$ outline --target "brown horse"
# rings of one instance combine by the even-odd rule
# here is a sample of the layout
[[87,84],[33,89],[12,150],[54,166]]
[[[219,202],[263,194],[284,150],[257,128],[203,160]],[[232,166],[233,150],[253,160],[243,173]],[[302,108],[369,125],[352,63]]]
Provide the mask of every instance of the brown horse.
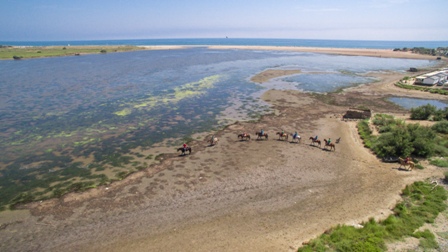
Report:
[[407,165],[408,166],[410,167],[406,170],[411,171],[412,171],[414,167],[415,163],[412,161],[405,162],[405,160],[400,157],[399,156],[400,167],[398,168],[404,167],[405,169]]
[[266,133],[261,134],[261,132],[256,132],[255,134],[257,137],[257,139],[262,139],[263,136],[267,141],[268,138],[268,134]]
[[180,148],[179,149],[178,147],[177,152],[182,151],[182,154],[180,155],[186,155],[186,151],[190,152],[189,153],[190,155],[192,151],[191,147],[187,147],[186,149],[182,147]]
[[241,138],[241,140],[250,140],[250,135],[248,134],[246,134],[242,133],[244,134],[239,134],[238,137],[238,139]]
[[335,144],[333,143],[328,143],[328,142],[325,138],[324,140],[325,144],[324,148],[328,147],[326,146],[330,147],[330,151],[333,149],[335,152]]
[[277,132],[276,135],[279,135],[279,140],[284,140],[282,139],[287,140],[288,140],[288,134],[286,133],[281,132]]
[[321,141],[319,140],[315,140],[315,138],[313,137],[308,138],[311,140],[311,143],[309,144],[314,145],[314,143],[317,143],[318,146],[321,147]]

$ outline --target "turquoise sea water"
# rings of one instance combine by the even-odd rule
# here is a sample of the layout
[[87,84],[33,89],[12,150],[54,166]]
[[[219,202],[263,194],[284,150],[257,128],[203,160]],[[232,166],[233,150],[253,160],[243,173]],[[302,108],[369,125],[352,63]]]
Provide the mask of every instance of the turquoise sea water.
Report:
[[242,45],[265,46],[293,46],[316,47],[349,48],[362,48],[385,49],[423,47],[427,48],[448,47],[448,41],[388,41],[366,40],[330,40],[308,39],[256,39],[234,38],[201,38],[199,39],[186,38],[182,39],[139,39],[117,40],[97,40],[75,41],[0,41],[0,45],[31,46],[43,46],[58,45],[62,46],[73,45],[189,45],[193,46],[216,45]]

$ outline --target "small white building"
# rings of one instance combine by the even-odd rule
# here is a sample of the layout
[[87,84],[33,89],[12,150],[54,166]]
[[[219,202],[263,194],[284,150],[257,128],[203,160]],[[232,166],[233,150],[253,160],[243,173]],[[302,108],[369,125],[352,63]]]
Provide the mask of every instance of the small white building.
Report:
[[426,78],[424,80],[422,84],[425,85],[434,85],[438,83],[439,81],[439,77],[434,75],[435,76],[429,76]]
[[442,72],[437,73],[436,76],[440,78],[439,79],[438,84],[443,85],[446,81],[447,83],[448,76],[448,72],[440,71]]
[[446,78],[441,75],[437,75],[441,72],[434,72],[430,73],[416,77],[415,84],[432,86],[439,83],[441,77],[444,78]]

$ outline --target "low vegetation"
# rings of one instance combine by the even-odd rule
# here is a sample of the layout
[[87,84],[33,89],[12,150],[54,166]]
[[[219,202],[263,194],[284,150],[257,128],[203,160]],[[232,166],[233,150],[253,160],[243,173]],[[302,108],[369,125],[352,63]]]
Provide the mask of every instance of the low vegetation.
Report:
[[417,90],[427,92],[444,95],[448,95],[448,90],[444,90],[444,89],[428,87],[413,85],[406,84],[401,82],[397,82],[399,83],[395,83],[395,86],[405,89],[413,90]]
[[426,223],[433,223],[438,214],[446,209],[447,192],[443,187],[435,185],[429,182],[417,182],[406,187],[402,193],[402,202],[395,207],[392,214],[386,219],[382,221],[376,221],[372,219],[365,223],[362,223],[362,228],[356,228],[352,226],[340,225],[327,231],[319,237],[309,242],[304,246],[298,249],[299,252],[318,251],[387,251],[386,243],[400,240],[406,237],[413,237],[419,239],[419,246],[425,251],[429,249],[437,249],[439,248],[434,235],[429,230],[415,231]]
[[443,56],[448,57],[448,47],[429,48],[419,47],[409,48],[405,47],[403,48],[395,48],[394,51],[410,51],[414,53],[421,54],[436,56]]
[[413,120],[425,120],[438,121],[447,120],[448,118],[448,108],[441,109],[437,109],[435,106],[428,104],[426,105],[411,109],[411,114],[410,118]]
[[372,123],[376,128],[380,134],[378,136],[372,135],[368,120],[364,120],[358,123],[358,127],[359,133],[364,142],[365,146],[375,152],[378,157],[395,156],[411,156],[425,158],[429,158],[435,156],[448,156],[447,142],[448,140],[447,136],[441,132],[445,132],[445,123],[436,124],[432,127],[427,127],[416,124],[406,124],[403,120],[394,118],[393,116],[382,114],[376,114],[372,120]]
[[86,54],[94,54],[110,52],[122,52],[129,51],[142,50],[142,47],[132,46],[65,46],[67,47],[62,46],[28,47],[20,47],[4,46],[0,46],[0,59],[16,59],[39,58],[45,57],[68,56]]

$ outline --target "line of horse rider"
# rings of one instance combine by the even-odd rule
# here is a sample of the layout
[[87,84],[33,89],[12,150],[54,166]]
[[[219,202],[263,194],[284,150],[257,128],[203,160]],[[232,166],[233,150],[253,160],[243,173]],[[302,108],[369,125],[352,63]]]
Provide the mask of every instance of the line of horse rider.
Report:
[[[177,151],[181,151],[184,156],[188,151],[191,155],[191,147],[189,147],[185,142],[182,147],[177,149]],[[262,128],[261,130],[256,132],[255,134],[257,135],[257,140],[262,138],[264,137],[267,141],[268,137],[268,135]],[[279,139],[283,140],[288,140],[289,134],[283,130],[276,133],[279,137]],[[335,150],[335,146],[332,142],[331,138],[328,139],[324,139],[325,143],[325,147],[330,147],[330,150]],[[311,140],[311,145],[317,144],[320,148],[321,146],[321,141],[319,140],[317,135],[314,137],[310,137],[309,140]],[[244,133],[238,134],[238,138],[242,140],[250,140],[250,136],[251,135],[246,132],[242,132]],[[296,131],[292,134],[291,135],[293,140],[300,142],[301,138],[297,131]],[[214,145],[218,143],[218,139],[214,134],[209,141],[210,145]],[[339,142],[341,138],[336,139],[336,143],[340,143]]]
[[[268,134],[263,131],[263,129],[260,129],[262,130],[256,132],[255,135],[257,135],[257,140],[263,138],[268,139]],[[324,138],[325,146],[323,147],[330,147],[330,151],[331,149],[335,150],[335,146],[330,137],[328,140]],[[288,140],[289,134],[285,133],[285,131],[283,130],[276,133],[276,135],[278,135],[280,140],[281,139]],[[319,140],[317,135],[314,137],[310,137],[309,140],[311,140],[311,145],[317,144],[320,148],[321,144],[321,141]],[[246,132],[242,132],[244,133],[238,135],[238,138],[240,138],[243,140],[250,140],[250,136],[251,135]],[[301,141],[301,137],[299,136],[297,131],[294,132],[296,133],[290,134],[292,136],[293,140],[295,140],[299,142]],[[336,143],[339,143],[341,138],[339,137],[340,138],[336,139]]]

